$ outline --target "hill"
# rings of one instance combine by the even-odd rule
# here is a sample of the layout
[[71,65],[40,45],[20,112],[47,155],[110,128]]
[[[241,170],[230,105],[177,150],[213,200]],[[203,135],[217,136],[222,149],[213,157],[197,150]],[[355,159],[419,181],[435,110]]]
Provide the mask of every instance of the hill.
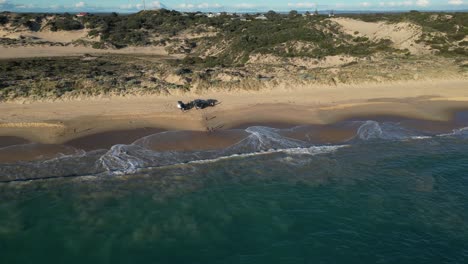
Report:
[[[0,60],[2,70],[0,90],[3,100],[9,100],[20,97],[55,97],[99,94],[104,93],[151,93],[170,92],[172,88],[195,89],[210,89],[220,87],[231,89],[259,89],[265,86],[278,85],[286,80],[299,82],[326,83],[379,81],[422,78],[426,76],[466,76],[468,49],[468,13],[427,13],[413,12],[398,14],[352,14],[333,17],[293,12],[282,14],[271,12],[264,14],[219,14],[183,13],[163,9],[154,11],[144,11],[129,15],[110,14],[106,15],[92,14],[81,17],[68,14],[26,14],[0,13],[0,42],[5,55],[27,48],[34,51],[37,46],[38,56],[44,56],[45,46],[49,52],[60,48],[60,54],[80,55],[79,49],[88,54],[84,57],[59,58],[44,60],[27,59],[20,61]],[[132,56],[110,55],[106,53],[132,54]],[[40,80],[31,78],[31,75],[42,76]],[[167,55],[164,59],[153,55]],[[53,76],[60,76],[60,80],[55,80]]]

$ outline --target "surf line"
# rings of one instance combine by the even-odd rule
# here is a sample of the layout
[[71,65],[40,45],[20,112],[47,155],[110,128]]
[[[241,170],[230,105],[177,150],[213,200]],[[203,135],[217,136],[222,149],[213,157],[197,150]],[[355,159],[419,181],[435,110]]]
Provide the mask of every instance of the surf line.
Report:
[[39,177],[33,178],[35,177],[27,178],[22,178],[7,180],[0,180],[0,184],[5,184],[17,182],[30,182],[44,180],[61,179],[72,178],[91,177],[95,177],[98,175],[88,175],[90,174],[85,175],[71,174],[72,175],[54,176]]

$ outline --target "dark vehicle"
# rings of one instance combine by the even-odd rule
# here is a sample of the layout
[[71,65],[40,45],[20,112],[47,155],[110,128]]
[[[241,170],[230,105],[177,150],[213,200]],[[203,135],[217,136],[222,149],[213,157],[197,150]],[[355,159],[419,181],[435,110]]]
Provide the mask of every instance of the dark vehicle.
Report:
[[193,108],[200,109],[204,109],[208,107],[213,107],[217,105],[218,103],[218,101],[214,99],[203,100],[201,99],[197,99],[195,100],[190,102],[186,104],[181,101],[178,101],[178,108],[182,110],[182,111],[186,111],[191,109]]

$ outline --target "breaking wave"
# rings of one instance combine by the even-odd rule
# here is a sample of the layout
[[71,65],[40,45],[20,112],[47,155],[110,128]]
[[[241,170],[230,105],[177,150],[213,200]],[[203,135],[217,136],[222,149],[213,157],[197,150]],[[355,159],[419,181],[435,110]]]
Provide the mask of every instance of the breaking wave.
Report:
[[439,135],[437,136],[444,137],[453,137],[465,139],[468,139],[468,127],[462,127],[464,128],[454,129],[451,133],[447,133]]
[[246,138],[235,144],[223,150],[197,151],[184,152],[176,151],[168,151],[162,152],[156,151],[146,148],[141,145],[145,140],[136,142],[138,144],[125,145],[118,145],[114,146],[105,154],[98,161],[107,172],[117,175],[136,173],[139,169],[151,167],[160,167],[179,164],[190,163],[212,162],[217,160],[238,157],[245,157],[255,155],[261,155],[282,152],[290,154],[316,154],[336,150],[337,146],[313,146],[309,143],[299,140],[289,138],[279,135],[280,129],[256,126],[247,128],[246,131],[250,134]]
[[366,141],[375,140],[395,140],[416,139],[420,139],[429,137],[420,131],[413,130],[400,126],[396,123],[388,122],[381,123],[374,121],[366,121],[358,128],[356,137],[360,140]]
[[354,138],[339,145],[324,144],[320,145],[315,145],[310,142],[291,138],[283,135],[286,130],[259,126],[250,127],[245,130],[247,136],[232,146],[219,150],[191,151],[160,151],[150,148],[151,140],[157,140],[158,136],[173,132],[164,132],[145,137],[128,145],[114,145],[110,150],[100,150],[87,152],[81,151],[67,155],[61,155],[49,160],[22,162],[0,165],[0,182],[23,181],[64,177],[75,177],[92,175],[107,176],[135,174],[143,169],[184,164],[195,164],[215,162],[222,160],[280,153],[290,156],[295,155],[316,155],[330,153],[347,146],[362,142],[369,143],[377,141],[396,141],[421,140],[444,137],[452,137],[468,139],[468,128],[455,129],[452,133],[437,135],[433,135],[401,126],[397,123],[369,121],[355,121],[356,133]]

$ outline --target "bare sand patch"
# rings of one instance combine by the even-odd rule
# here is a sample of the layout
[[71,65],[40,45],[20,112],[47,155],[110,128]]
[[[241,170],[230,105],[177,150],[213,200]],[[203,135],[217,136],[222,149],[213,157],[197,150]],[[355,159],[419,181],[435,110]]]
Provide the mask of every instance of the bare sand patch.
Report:
[[428,54],[432,52],[425,45],[416,42],[422,36],[422,30],[420,26],[406,22],[395,23],[377,22],[368,22],[347,18],[333,18],[332,21],[338,23],[342,28],[344,32],[350,35],[367,37],[374,42],[383,39],[388,39],[392,41],[395,48],[400,49],[408,49],[413,54],[419,55],[422,54]]
[[88,37],[89,30],[88,29],[69,31],[49,31],[51,30],[37,31],[38,32],[28,30],[22,31],[14,31],[8,30],[2,29],[4,30],[0,30],[0,37],[14,39],[20,39],[21,37],[28,38],[39,41],[59,43],[70,43],[77,40],[81,39],[85,39],[90,40]]
[[[11,47],[4,47],[0,46],[0,59],[26,58],[35,57],[52,57],[75,56],[86,54],[132,54],[137,55],[139,54],[165,56],[170,56],[164,48],[164,47],[157,46],[145,47],[132,47],[120,49],[96,49],[89,47],[68,45],[70,46],[33,46]],[[170,57],[176,57],[178,56],[172,55]]]
[[304,57],[284,58],[272,55],[258,54],[250,56],[248,63],[250,64],[269,65],[281,65],[288,64],[298,66],[302,66],[310,69],[315,68],[327,68],[336,67],[348,64],[354,62],[358,61],[358,58],[350,56],[343,55],[327,56],[323,58],[319,59]]

